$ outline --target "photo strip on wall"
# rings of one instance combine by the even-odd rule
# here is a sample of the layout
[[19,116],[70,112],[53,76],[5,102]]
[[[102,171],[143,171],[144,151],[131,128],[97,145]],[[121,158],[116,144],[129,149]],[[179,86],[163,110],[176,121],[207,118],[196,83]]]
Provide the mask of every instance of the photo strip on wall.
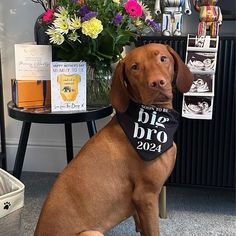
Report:
[[203,37],[199,38],[193,35],[188,35],[187,43],[187,47],[186,58],[185,63],[193,74],[194,79],[191,87],[189,91],[183,95],[182,116],[190,119],[212,119],[213,109],[214,92],[215,82],[215,76],[217,57],[218,42],[218,38],[210,38],[210,36]]

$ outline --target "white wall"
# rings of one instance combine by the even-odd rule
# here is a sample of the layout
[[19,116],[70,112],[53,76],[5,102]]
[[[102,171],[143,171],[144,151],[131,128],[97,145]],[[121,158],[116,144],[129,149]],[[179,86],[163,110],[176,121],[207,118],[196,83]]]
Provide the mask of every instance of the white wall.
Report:
[[[43,11],[40,5],[32,3],[30,0],[0,0],[0,46],[2,53],[3,90],[5,109],[6,136],[7,150],[7,157],[8,171],[13,169],[16,152],[21,129],[21,122],[13,119],[8,116],[6,106],[7,102],[11,100],[11,96],[10,79],[15,77],[14,60],[14,44],[19,43],[32,42],[34,39],[33,29],[35,20]],[[61,124],[56,125],[38,124],[32,124],[27,148],[23,170],[29,171],[56,172],[60,171],[66,164],[65,138],[64,131],[64,126]],[[84,122],[79,124],[73,124],[74,153],[77,153],[80,148],[88,138],[87,126]],[[98,129],[104,125],[109,119],[109,118],[98,120],[97,125]]]
[[[21,128],[21,122],[8,118],[6,106],[7,102],[11,100],[10,78],[14,78],[15,73],[14,66],[14,43],[23,43],[33,41],[33,29],[35,20],[44,10],[38,5],[33,3],[29,0],[0,0],[0,47],[2,51],[2,62],[4,95],[6,131],[7,153],[8,170],[12,170],[13,166],[18,142]],[[61,170],[66,164],[64,129],[64,125],[52,125],[32,124],[29,140],[27,148],[24,166],[23,170],[30,171],[36,171],[57,172]],[[75,153],[78,151],[88,138],[86,124],[73,124],[74,145]],[[192,33],[196,32],[198,21],[198,15],[192,8],[193,14],[190,16],[185,16],[183,34]],[[235,22],[224,22],[220,32],[228,34],[233,31],[235,35]],[[109,118],[100,120],[97,123],[99,129],[107,122]]]

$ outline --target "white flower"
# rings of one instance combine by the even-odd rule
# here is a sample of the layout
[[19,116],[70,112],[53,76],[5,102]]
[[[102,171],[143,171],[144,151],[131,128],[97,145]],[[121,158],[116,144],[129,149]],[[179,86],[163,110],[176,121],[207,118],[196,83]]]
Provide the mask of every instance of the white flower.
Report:
[[67,10],[63,7],[59,6],[58,8],[58,12],[56,12],[54,13],[55,17],[62,19],[67,19],[68,17],[68,10]]
[[146,7],[146,5],[141,2],[143,1],[138,1],[138,2],[142,7],[143,12],[146,18],[146,19],[150,19],[151,21],[152,17],[151,12],[148,7],[147,5]]
[[54,27],[49,27],[49,28],[46,32],[46,34],[50,36],[50,37],[58,32],[56,30]]
[[138,18],[135,20],[134,21],[135,26],[140,27],[144,26],[143,25],[143,22]]
[[113,0],[114,3],[120,4],[120,0]]
[[73,29],[71,30],[76,29],[74,30],[81,28],[81,23],[80,18],[78,18],[75,14],[75,17],[73,18],[71,18],[70,27],[70,29]]
[[73,31],[75,32],[73,32],[68,35],[68,39],[72,41],[77,41],[79,37],[77,33],[78,32]]
[[49,39],[50,43],[57,44],[57,45],[61,45],[64,41],[65,40],[63,35],[59,32],[53,27],[49,27],[49,28],[46,32],[47,35],[49,35]]
[[57,30],[58,31],[63,34],[67,34],[70,28],[70,20],[66,18],[66,19],[57,18],[53,23],[54,26]]

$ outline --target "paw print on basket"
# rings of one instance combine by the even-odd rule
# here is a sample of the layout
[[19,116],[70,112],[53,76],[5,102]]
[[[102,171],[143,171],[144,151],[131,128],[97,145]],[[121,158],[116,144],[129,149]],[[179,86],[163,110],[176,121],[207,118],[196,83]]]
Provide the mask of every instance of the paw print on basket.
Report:
[[10,210],[9,209],[11,205],[11,203],[9,202],[5,202],[4,204],[4,208],[2,209],[6,210]]

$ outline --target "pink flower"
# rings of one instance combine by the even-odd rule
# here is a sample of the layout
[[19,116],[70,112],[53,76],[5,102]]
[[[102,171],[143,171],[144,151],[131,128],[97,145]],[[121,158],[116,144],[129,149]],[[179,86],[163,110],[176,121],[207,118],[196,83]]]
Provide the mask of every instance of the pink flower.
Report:
[[42,19],[44,23],[49,23],[53,21],[54,13],[55,12],[51,9],[47,9],[47,10],[44,14],[42,18]]
[[131,0],[127,1],[127,2],[124,7],[125,7],[126,12],[130,14],[130,15],[134,17],[138,17],[142,16],[142,8],[140,4],[135,0]]

